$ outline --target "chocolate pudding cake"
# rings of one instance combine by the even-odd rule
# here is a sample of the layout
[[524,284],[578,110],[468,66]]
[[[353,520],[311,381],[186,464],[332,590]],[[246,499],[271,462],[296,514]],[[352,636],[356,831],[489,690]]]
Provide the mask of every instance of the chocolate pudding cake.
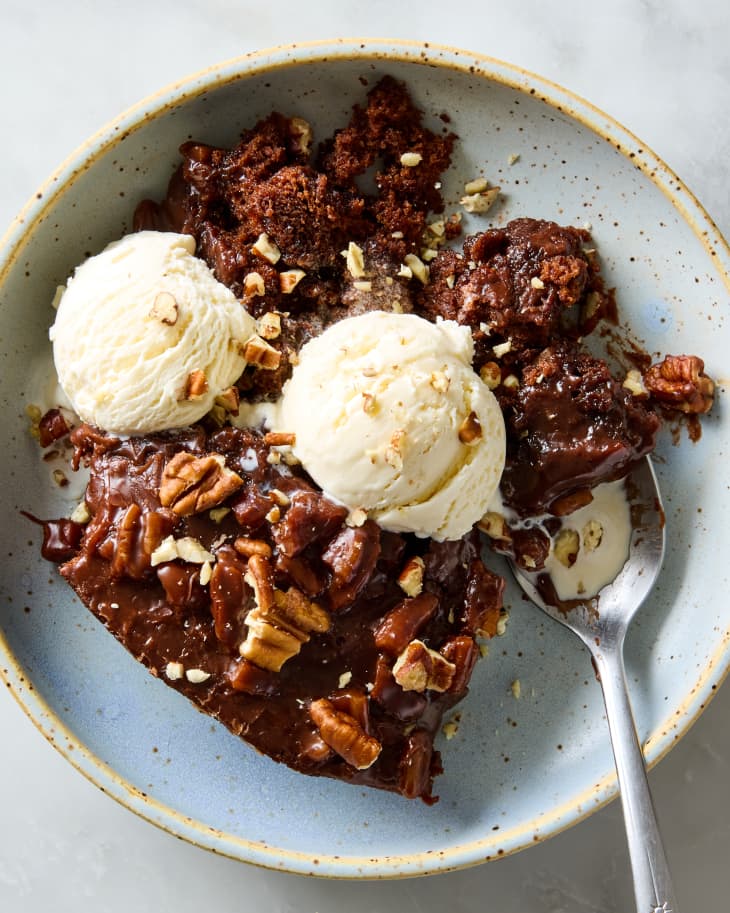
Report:
[[[385,76],[353,110],[350,122],[315,148],[310,124],[276,112],[246,131],[232,150],[187,141],[164,200],[139,202],[134,219],[135,233],[170,233],[194,237],[196,254],[239,302],[256,330],[236,343],[241,369],[225,389],[213,390],[210,372],[191,360],[178,399],[191,403],[210,395],[210,406],[192,423],[127,434],[55,408],[37,426],[43,447],[68,436],[75,464],[91,471],[85,498],[71,517],[45,522],[44,551],[86,606],[143,665],[257,749],[301,772],[376,787],[430,802],[442,762],[433,744],[445,713],[464,697],[483,641],[499,632],[504,580],[482,560],[485,541],[533,570],[542,567],[551,545],[543,526],[530,525],[530,518],[549,516],[556,529],[571,511],[590,502],[594,486],[623,477],[654,447],[663,408],[695,415],[709,410],[713,389],[700,358],[671,355],[658,364],[619,378],[582,343],[599,323],[616,320],[614,295],[605,289],[588,231],[524,217],[463,239],[458,214],[445,216],[440,187],[458,137],[428,129],[403,84]],[[377,492],[344,504],[298,455],[296,435],[261,418],[296,381],[307,345],[336,324],[382,312],[451,327],[454,344],[471,364],[480,396],[495,397],[504,423],[499,494],[453,535],[438,535],[429,515],[444,479],[424,482],[424,526],[378,523]],[[478,408],[469,405],[450,430],[460,473],[491,432]],[[407,470],[406,418],[370,461],[401,482]],[[160,290],[149,313],[161,332],[183,330],[184,314],[178,293]],[[386,366],[400,372],[392,387],[358,388],[358,420],[377,416],[401,389],[402,365]],[[477,180],[463,202],[472,211],[487,210],[496,190]],[[423,381],[430,395],[447,397],[454,376],[438,368]],[[363,175],[375,172],[376,193],[363,192]],[[423,453],[432,454],[442,432],[437,430]],[[373,384],[386,369],[375,367]]]

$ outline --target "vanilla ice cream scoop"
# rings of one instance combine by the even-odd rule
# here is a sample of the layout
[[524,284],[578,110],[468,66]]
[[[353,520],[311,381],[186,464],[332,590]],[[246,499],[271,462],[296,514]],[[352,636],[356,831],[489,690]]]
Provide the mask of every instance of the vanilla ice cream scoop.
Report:
[[188,235],[147,231],[126,235],[77,268],[60,299],[56,319],[50,331],[59,383],[80,418],[116,434],[141,434],[182,427],[197,421],[210,410],[216,397],[239,377],[246,364],[243,353],[246,342],[256,333],[256,323],[228,288],[219,282],[205,263],[194,255],[195,239]]
[[294,452],[314,480],[329,495],[353,509],[362,508],[385,529],[444,539],[461,538],[481,517],[499,483],[505,460],[505,427],[496,398],[471,367],[473,344],[470,330],[450,321],[430,322],[415,315],[373,312],[340,321],[304,346],[273,421],[277,429],[295,433]]

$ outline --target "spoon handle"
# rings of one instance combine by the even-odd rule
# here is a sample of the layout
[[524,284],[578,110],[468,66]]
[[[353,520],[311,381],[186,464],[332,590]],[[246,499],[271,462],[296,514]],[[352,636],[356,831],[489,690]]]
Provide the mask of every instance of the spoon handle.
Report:
[[592,652],[601,683],[618,777],[634,885],[637,913],[678,913],[669,871],[650,792],[644,760],[639,744],[627,689],[623,655],[623,643],[621,639],[608,649],[592,645]]

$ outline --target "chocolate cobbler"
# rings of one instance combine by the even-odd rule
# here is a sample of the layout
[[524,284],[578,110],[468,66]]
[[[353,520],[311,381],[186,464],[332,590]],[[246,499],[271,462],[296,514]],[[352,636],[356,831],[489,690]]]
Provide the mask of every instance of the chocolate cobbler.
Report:
[[[562,516],[589,502],[595,485],[626,476],[635,462],[653,449],[664,410],[699,415],[711,407],[713,388],[699,357],[673,356],[619,378],[582,343],[598,324],[616,320],[613,294],[604,287],[588,231],[524,217],[460,240],[460,218],[445,214],[439,179],[449,165],[456,135],[427,129],[405,86],[386,76],[353,111],[349,124],[315,148],[310,124],[275,112],[245,132],[232,150],[187,141],[180,149],[182,160],[161,202],[143,201],[136,208],[134,230],[171,231],[195,236],[197,252],[258,322],[259,339],[241,376],[200,422],[186,429],[125,438],[50,410],[37,425],[42,446],[69,437],[75,466],[87,465],[91,476],[81,512],[45,523],[44,556],[60,564],[60,572],[87,606],[142,664],[261,752],[299,771],[377,787],[429,802],[441,762],[433,743],[445,713],[466,695],[481,640],[495,636],[499,627],[504,580],[483,563],[481,531],[444,542],[381,529],[366,513],[349,511],[320,490],[293,455],[291,435],[231,424],[243,403],[277,400],[303,345],[334,322],[373,310],[412,313],[432,321],[442,318],[470,327],[475,349],[474,368],[499,400],[507,430],[507,454],[500,495],[512,517]],[[479,524],[493,545],[533,570],[542,567],[551,543],[543,531],[493,512]],[[363,192],[361,177],[374,168],[376,193]],[[488,200],[485,187],[469,196]]]

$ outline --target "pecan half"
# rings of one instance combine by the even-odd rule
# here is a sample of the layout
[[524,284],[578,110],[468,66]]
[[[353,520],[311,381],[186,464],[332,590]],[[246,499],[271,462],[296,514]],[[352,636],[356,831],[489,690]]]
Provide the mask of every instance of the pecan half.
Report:
[[697,356],[679,355],[667,355],[662,362],[651,366],[644,376],[644,383],[651,396],[668,407],[689,414],[703,414],[709,412],[713,404],[714,390],[714,383],[710,377],[704,373],[704,361]]
[[367,735],[358,722],[351,715],[336,710],[329,700],[323,698],[311,703],[310,714],[319,731],[323,741],[353,767],[359,770],[368,769],[377,759],[382,749],[381,743],[376,739]]
[[429,648],[420,640],[413,640],[398,657],[393,667],[393,675],[396,681],[404,690],[422,692],[426,690],[445,692],[450,688],[456,671],[456,666],[439,653]]
[[180,516],[189,516],[217,506],[244,484],[242,478],[226,467],[223,455],[215,453],[197,457],[186,451],[177,453],[166,465],[162,475],[159,493],[160,502],[165,507],[171,507],[174,512]]

